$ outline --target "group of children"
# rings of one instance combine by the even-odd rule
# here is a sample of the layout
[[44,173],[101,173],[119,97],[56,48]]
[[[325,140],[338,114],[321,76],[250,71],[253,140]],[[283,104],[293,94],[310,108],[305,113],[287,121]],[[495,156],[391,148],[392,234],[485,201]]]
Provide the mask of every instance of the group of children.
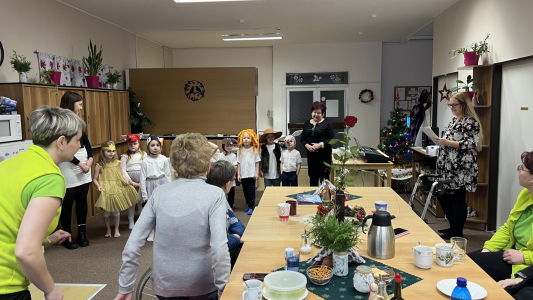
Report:
[[[95,206],[104,209],[104,218],[107,230],[104,237],[111,237],[111,213],[114,218],[114,237],[120,237],[119,227],[120,211],[128,210],[129,228],[134,229],[134,213],[136,204],[140,213],[156,187],[171,182],[173,172],[168,158],[161,154],[162,140],[152,134],[147,140],[147,153],[139,149],[142,133],[122,136],[128,145],[128,153],[122,155],[120,161],[116,158],[116,145],[111,141],[102,143],[101,150],[95,169],[93,181],[100,195]],[[276,132],[271,129],[267,129],[259,140],[253,129],[249,129],[239,132],[237,144],[239,149],[237,155],[232,152],[234,143],[231,139],[223,139],[222,151],[214,160],[226,160],[237,168],[237,180],[242,183],[243,190],[247,205],[245,212],[251,215],[255,207],[255,187],[258,177],[265,177],[265,186],[297,186],[302,159],[299,151],[295,149],[296,141],[294,137],[290,135],[276,143],[274,142],[281,137],[281,132]],[[233,210],[235,186],[228,192],[228,204]],[[155,234],[152,230],[147,240],[152,242]]]

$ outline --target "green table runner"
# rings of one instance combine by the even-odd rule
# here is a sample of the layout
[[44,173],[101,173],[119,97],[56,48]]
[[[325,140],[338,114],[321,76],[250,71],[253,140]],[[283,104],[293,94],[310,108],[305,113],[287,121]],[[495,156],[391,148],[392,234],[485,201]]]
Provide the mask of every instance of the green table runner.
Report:
[[[362,198],[361,196],[353,195],[350,194],[349,197],[349,201],[357,199]],[[290,194],[292,195],[287,195],[286,197],[294,199],[297,199],[297,194],[294,194]],[[300,194],[312,194],[317,190],[311,190],[313,191],[308,191],[300,193],[297,193]]]
[[[353,286],[353,279],[356,269],[360,264],[353,263],[349,265],[349,271],[347,276],[343,277],[339,277],[334,275],[329,283],[325,285],[315,285],[308,278],[307,285],[307,289],[311,292],[324,299],[368,299],[368,293],[359,293]],[[396,273],[400,273],[402,277],[402,289],[406,288],[424,279],[418,277],[395,268],[393,268]],[[383,270],[387,270],[392,267],[364,256],[366,263],[364,264],[372,268],[375,267]],[[303,260],[300,264],[300,273],[304,274],[307,278],[306,270],[311,264]],[[387,291],[389,295],[394,293],[394,283],[387,286]],[[273,271],[279,271],[284,269],[283,267]]]

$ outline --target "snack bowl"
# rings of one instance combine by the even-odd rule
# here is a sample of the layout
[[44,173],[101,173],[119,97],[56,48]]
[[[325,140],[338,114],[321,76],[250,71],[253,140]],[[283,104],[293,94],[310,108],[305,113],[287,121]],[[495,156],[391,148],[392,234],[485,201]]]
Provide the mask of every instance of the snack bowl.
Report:
[[[321,265],[314,265],[307,268],[306,273],[309,278],[311,282],[317,285],[324,285],[330,282],[331,279],[333,275],[332,270],[330,267]],[[316,275],[317,273],[315,272],[318,272],[323,275]],[[310,270],[318,270],[316,271],[311,271],[310,273]],[[324,269],[325,270],[320,270],[320,269]]]
[[375,272],[377,270],[376,269],[384,272],[388,274],[386,275],[382,275],[382,280],[386,282],[387,285],[390,285],[392,283],[395,274],[393,269],[391,268],[386,267],[384,268],[379,268],[375,267],[371,269],[375,280],[375,282],[379,281],[379,274]]
[[307,280],[306,276],[298,272],[292,271],[282,271],[284,270],[270,273],[264,278],[265,289],[265,293],[263,296],[268,299],[286,300],[301,299],[305,296]]

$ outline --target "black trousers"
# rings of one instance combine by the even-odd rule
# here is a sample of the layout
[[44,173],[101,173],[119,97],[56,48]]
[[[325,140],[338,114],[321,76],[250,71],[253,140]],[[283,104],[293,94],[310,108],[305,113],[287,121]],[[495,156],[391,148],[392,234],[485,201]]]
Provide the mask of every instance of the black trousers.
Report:
[[31,300],[31,295],[28,289],[24,291],[13,293],[0,295],[0,300]]
[[67,188],[65,196],[63,200],[61,213],[60,218],[61,224],[64,230],[70,231],[71,227],[72,213],[74,200],[76,203],[76,216],[78,224],[86,224],[87,214],[87,196],[90,186],[90,182],[79,186],[71,188]]
[[282,186],[298,186],[298,176],[296,175],[296,171],[292,171],[294,172],[283,172],[281,176]]
[[456,190],[454,194],[448,194],[438,195],[437,198],[450,224],[450,228],[453,230],[452,233],[455,236],[463,237],[463,230],[467,217],[466,190],[460,189]]
[[234,201],[235,191],[235,187],[232,187],[227,195],[227,200],[229,205],[233,210]]
[[506,279],[511,278],[512,272],[512,265],[507,263],[503,259],[503,251],[495,252],[482,252],[479,250],[469,253],[468,252],[468,256],[490,276],[493,280],[498,281]]
[[511,287],[507,287],[505,290],[515,299],[518,300],[529,300],[533,299],[533,281],[528,278],[516,285]]
[[255,207],[255,185],[256,181],[255,178],[251,177],[252,178],[241,178],[241,181],[244,195],[247,205],[250,209],[254,209]]

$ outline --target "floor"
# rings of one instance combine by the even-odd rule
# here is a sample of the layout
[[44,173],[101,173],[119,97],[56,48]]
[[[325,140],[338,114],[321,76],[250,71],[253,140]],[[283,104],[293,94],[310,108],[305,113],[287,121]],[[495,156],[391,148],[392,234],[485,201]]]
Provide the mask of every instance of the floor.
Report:
[[[127,228],[127,216],[123,214],[121,222],[122,236],[118,238],[104,238],[105,228],[103,218],[89,225],[88,230],[89,247],[69,251],[61,246],[53,246],[46,249],[45,255],[48,268],[55,282],[60,283],[79,283],[108,284],[94,299],[113,299],[118,292],[118,282],[119,270],[122,264],[121,255],[130,232]],[[480,249],[485,241],[491,237],[491,233],[475,230],[465,229],[464,235],[468,240],[468,252]],[[150,241],[141,250],[141,255],[138,279],[151,264],[152,251]],[[246,225],[250,218],[243,210],[245,206],[244,196],[236,194],[234,210],[237,216]],[[434,230],[448,228],[447,220],[437,219],[428,214],[428,225]],[[256,204],[260,199],[263,192],[257,191],[256,196]],[[401,198],[408,199],[404,193]],[[422,208],[414,206],[419,210]]]

